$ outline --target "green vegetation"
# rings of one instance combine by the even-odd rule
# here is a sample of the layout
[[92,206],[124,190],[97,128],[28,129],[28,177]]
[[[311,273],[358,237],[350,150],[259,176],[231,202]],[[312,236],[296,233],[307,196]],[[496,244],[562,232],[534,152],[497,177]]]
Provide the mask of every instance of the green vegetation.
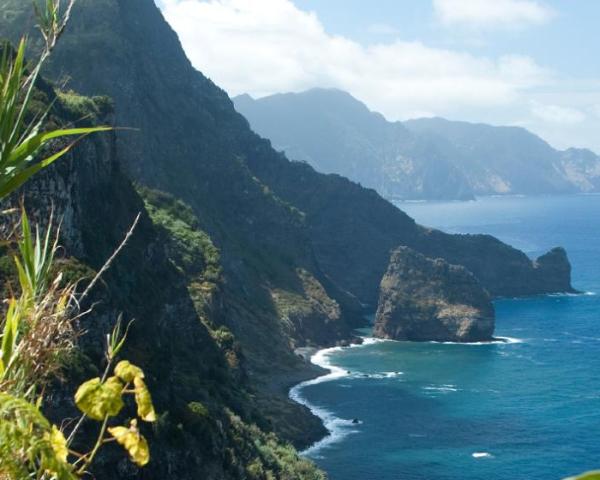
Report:
[[[3,241],[4,245],[15,245],[14,261],[19,290],[8,295],[0,325],[0,479],[21,480],[26,478],[68,480],[86,475],[101,446],[114,440],[127,451],[132,461],[141,467],[149,462],[148,444],[137,428],[137,418],[130,421],[129,427],[109,426],[109,421],[120,413],[124,406],[124,395],[134,396],[138,417],[143,421],[154,422],[157,416],[141,369],[125,361],[118,362],[112,377],[108,376],[114,361],[124,344],[127,332],[120,334],[120,321],[107,339],[106,366],[103,375],[83,383],[75,394],[75,403],[83,414],[66,437],[61,429],[47,420],[41,410],[44,404],[46,388],[56,379],[73,349],[78,335],[77,320],[87,312],[79,312],[79,305],[89,290],[78,296],[76,282],[64,282],[60,270],[55,274],[55,258],[58,248],[58,234],[53,235],[53,217],[48,218],[45,234],[38,226],[33,230],[23,206],[20,217],[21,232],[11,231]],[[3,46],[0,64],[0,199],[4,200],[35,175],[69,152],[78,140],[66,145],[56,145],[62,138],[75,136],[80,139],[89,134],[111,129],[107,127],[49,129],[47,119],[50,107],[41,110],[33,103],[40,70],[66,26],[74,0],[68,3],[64,12],[60,8],[60,0],[46,0],[41,7],[35,3],[38,24],[46,46],[30,72],[25,65],[26,42],[23,38],[15,52],[7,45]],[[96,440],[86,453],[76,452],[71,447],[87,417],[102,423]],[[76,108],[75,97],[71,95],[62,100]],[[7,265],[2,264],[2,270],[8,271]]]
[[166,193],[146,188],[140,186],[139,191],[145,201],[146,208],[154,223],[168,232],[169,242],[169,253],[175,265],[187,274],[200,274],[201,281],[216,283],[220,280],[222,271],[220,263],[220,252],[214,245],[208,234],[201,230],[196,216],[190,207],[181,201]]
[[[300,457],[294,448],[290,445],[283,444],[274,434],[266,434],[253,425],[244,423],[229,411],[230,428],[232,429],[235,441],[241,446],[249,442],[253,443],[256,448],[255,457],[245,463],[245,469],[249,478],[253,480],[325,480],[326,476],[316,468],[313,463]],[[234,456],[231,461],[237,462]]]
[[583,474],[579,476],[573,477],[564,480],[600,480],[600,471],[591,471]]
[[77,120],[87,119],[93,122],[103,117],[114,109],[112,100],[109,97],[103,96],[88,97],[80,95],[71,90],[67,92],[58,92],[58,98],[62,107],[69,111],[72,117]]

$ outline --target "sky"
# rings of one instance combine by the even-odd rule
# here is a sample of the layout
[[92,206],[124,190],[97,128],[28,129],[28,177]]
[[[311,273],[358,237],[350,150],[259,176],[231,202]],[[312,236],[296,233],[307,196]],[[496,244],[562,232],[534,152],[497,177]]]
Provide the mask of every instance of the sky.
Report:
[[244,93],[257,97],[318,87],[343,89],[390,120],[435,116],[465,121],[522,126],[541,136],[556,148],[580,147],[600,151],[600,0],[156,0],[165,17],[177,33],[188,56],[194,66],[233,96]]

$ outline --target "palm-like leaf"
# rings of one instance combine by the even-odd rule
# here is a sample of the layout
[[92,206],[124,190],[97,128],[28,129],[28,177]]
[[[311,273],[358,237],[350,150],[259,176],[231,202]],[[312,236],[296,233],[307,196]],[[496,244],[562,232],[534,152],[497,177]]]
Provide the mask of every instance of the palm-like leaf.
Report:
[[[91,133],[110,130],[111,128],[106,126],[83,128],[60,129],[47,132],[41,132],[47,114],[42,115],[32,123],[26,124],[25,118],[30,106],[33,91],[41,66],[41,62],[34,68],[31,74],[27,75],[25,64],[26,41],[22,39],[15,53],[6,45],[3,49],[2,59],[0,63],[0,200],[19,188],[36,173],[50,165],[71,150],[78,140]],[[42,159],[38,158],[43,149],[54,141],[66,137],[76,137],[68,145]]]

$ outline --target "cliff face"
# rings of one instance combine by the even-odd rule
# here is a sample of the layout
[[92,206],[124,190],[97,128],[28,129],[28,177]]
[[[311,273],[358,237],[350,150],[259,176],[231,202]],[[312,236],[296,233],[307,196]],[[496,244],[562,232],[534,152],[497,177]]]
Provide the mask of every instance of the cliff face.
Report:
[[571,266],[563,248],[553,248],[550,262],[532,260],[522,252],[489,235],[450,235],[434,230],[424,230],[423,239],[412,247],[431,258],[442,258],[452,264],[464,266],[473,273],[485,289],[494,297],[513,297],[560,292],[574,292],[571,282]]
[[279,94],[255,100],[246,95],[233,98],[236,109],[248,119],[253,130],[272,141],[274,147],[285,152],[287,157],[293,160],[306,161],[319,172],[340,174],[369,188],[373,188],[386,198],[405,199],[473,199],[473,193],[464,175],[454,167],[445,152],[426,142],[421,142],[400,122],[389,122],[380,114],[369,111],[366,106],[345,92],[332,89],[315,89],[300,93]]
[[369,111],[366,106],[346,92],[330,89],[314,89],[305,92],[278,94],[256,99],[244,95],[234,98],[236,109],[246,117],[255,131],[273,142],[274,147],[285,152],[289,158],[307,162],[320,172],[340,174],[377,191],[386,198],[415,199],[470,199],[475,195],[506,194],[552,194],[599,191],[600,158],[592,152],[579,149],[570,149],[564,152],[557,151],[536,135],[524,129],[451,121],[440,118],[417,119],[406,122],[389,122],[380,114]]
[[[428,256],[468,267],[493,296],[546,293],[559,284],[568,290],[570,278],[545,280],[525,255],[487,236],[454,236],[421,228],[409,217],[374,193],[338,176],[319,174],[307,165],[289,161],[272,149],[269,142],[255,135],[224,92],[190,66],[175,35],[151,0],[105,0],[100,3],[89,0],[81,0],[73,13],[72,22],[54,56],[51,72],[56,78],[69,73],[72,86],[86,94],[108,94],[115,100],[117,124],[142,128],[140,132],[122,132],[117,135],[119,156],[126,170],[135,180],[171,193],[188,203],[221,251],[227,284],[233,296],[243,292],[250,305],[261,299],[276,317],[271,301],[273,288],[283,287],[298,293],[302,288],[301,270],[310,272],[350,319],[357,309],[352,296],[369,305],[376,305],[378,285],[388,263],[390,250],[404,244]],[[232,327],[247,320],[230,320]],[[2,0],[13,5],[16,0]]]
[[502,194],[524,194],[528,195],[573,193],[590,191],[594,184],[593,173],[577,167],[576,163],[569,165],[569,155],[554,149],[541,138],[525,129],[517,127],[500,127],[488,125],[446,120],[442,118],[428,118],[407,121],[403,124],[422,140],[445,150],[452,155],[452,163],[467,179],[474,192],[479,195]]
[[374,326],[374,335],[381,338],[416,341],[444,341],[467,342],[491,340],[494,330],[494,310],[489,296],[470,272],[463,267],[449,264],[441,259],[431,260],[406,247],[400,247],[392,253],[389,266],[381,282],[379,303]]
[[[143,365],[159,418],[154,427],[142,426],[150,444],[152,461],[149,468],[142,470],[133,467],[118,448],[107,447],[95,465],[93,473],[98,478],[197,479],[259,479],[247,471],[249,464],[280,479],[283,469],[295,480],[324,478],[309,462],[299,459],[291,448],[270,433],[274,426],[263,404],[278,405],[281,417],[292,416],[297,420],[287,431],[301,443],[307,443],[324,433],[323,426],[302,407],[279,400],[283,393],[271,398],[250,382],[249,362],[236,336],[217,322],[226,312],[218,252],[188,207],[163,194],[144,191],[144,200],[120,171],[114,134],[91,136],[82,142],[64,159],[26,185],[11,201],[16,206],[22,194],[31,217],[43,223],[53,209],[55,218],[62,219],[61,240],[65,254],[59,261],[61,270],[74,278],[90,278],[118,246],[137,214],[141,212],[140,222],[126,246],[103,278],[89,302],[96,305],[92,313],[82,318],[81,328],[87,332],[81,339],[78,352],[67,364],[68,382],[58,385],[48,396],[47,413],[56,420],[77,416],[72,395],[80,382],[96,375],[103,366],[102,340],[121,312],[126,322],[134,319],[123,355],[136,364]],[[112,122],[105,99],[86,99],[72,94],[56,99],[50,85],[41,83],[40,101],[54,104],[51,122],[63,125],[79,122],[83,115],[86,122],[101,123]],[[299,364],[283,345],[279,357],[291,359],[288,370]],[[0,281],[3,286],[14,274],[3,263]],[[261,332],[270,341],[282,333]],[[97,432],[91,427],[84,435],[90,441]]]
[[581,192],[596,192],[600,191],[600,156],[589,150],[585,149],[570,148],[562,152],[560,161],[562,169],[571,182],[577,186]]
[[[75,168],[31,187],[31,201],[48,206],[52,197],[64,198],[67,206],[59,212],[70,218],[66,244],[86,265],[96,269],[115,247],[139,210],[147,208],[133,240],[106,279],[112,307],[95,323],[106,332],[120,309],[137,318],[128,356],[147,370],[162,418],[152,446],[155,463],[151,469],[130,474],[138,478],[254,478],[245,469],[255,455],[267,464],[268,454],[257,450],[281,449],[274,458],[290,457],[278,441],[254,428],[253,424],[305,446],[324,430],[305,409],[288,401],[284,387],[313,373],[292,351],[296,346],[325,346],[347,341],[360,318],[360,303],[376,305],[379,284],[388,264],[390,250],[404,244],[428,256],[445,258],[449,263],[465,265],[493,295],[539,293],[569,284],[566,258],[556,258],[552,279],[536,274],[549,262],[532,263],[525,255],[487,236],[455,236],[425,229],[374,192],[335,175],[321,175],[305,164],[289,161],[251,131],[245,119],[236,112],[226,94],[189,64],[173,31],[166,24],[152,0],[79,0],[47,73],[56,78],[71,77],[69,86],[89,95],[106,94],[114,99],[116,125],[139,128],[139,131],[116,131],[115,144],[87,144],[77,161],[54,169]],[[32,24],[28,1],[0,0],[6,14],[0,17],[0,31],[14,36]],[[128,475],[108,457],[99,468],[98,478],[117,478]],[[141,199],[119,170],[146,186]],[[279,473],[284,467],[270,464],[269,469]]]
[[249,159],[252,170],[274,189],[277,195],[296,206],[305,213],[310,235],[320,267],[328,277],[335,280],[342,288],[355,294],[364,305],[377,306],[379,283],[388,265],[390,252],[400,245],[408,246],[430,258],[441,258],[452,264],[464,266],[473,273],[482,285],[493,297],[526,295],[572,291],[569,262],[566,257],[556,258],[558,268],[549,271],[546,266],[530,259],[522,252],[488,235],[453,235],[419,226],[411,218],[371,190],[367,190],[337,175],[325,176],[317,173],[308,165],[298,162],[291,162],[282,157],[277,161]]

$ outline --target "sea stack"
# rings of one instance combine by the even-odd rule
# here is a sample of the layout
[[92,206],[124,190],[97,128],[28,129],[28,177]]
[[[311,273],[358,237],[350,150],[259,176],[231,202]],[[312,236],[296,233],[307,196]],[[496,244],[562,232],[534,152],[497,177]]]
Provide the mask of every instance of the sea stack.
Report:
[[450,264],[442,259],[430,259],[407,247],[400,247],[393,251],[388,268],[380,284],[380,294],[373,335],[380,338],[415,341],[444,341],[463,342],[486,341],[493,339],[495,320],[494,309],[489,295],[472,274],[464,267]]

